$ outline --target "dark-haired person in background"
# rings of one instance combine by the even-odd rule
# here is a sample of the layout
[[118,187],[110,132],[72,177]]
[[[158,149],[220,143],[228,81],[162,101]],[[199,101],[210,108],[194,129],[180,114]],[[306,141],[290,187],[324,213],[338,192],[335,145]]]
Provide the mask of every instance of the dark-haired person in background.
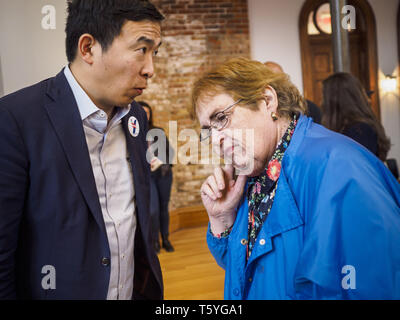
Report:
[[[151,106],[143,101],[137,102],[143,107],[146,112],[149,123],[149,136],[151,137],[151,141],[149,141],[149,146],[159,144],[163,150],[150,150],[153,154],[151,161],[151,165],[150,212],[152,219],[152,242],[158,254],[160,250],[159,234],[161,233],[162,243],[162,247],[168,252],[172,252],[175,250],[169,240],[169,212],[168,208],[169,204],[173,177],[172,168],[170,161],[174,156],[174,151],[170,145],[167,137],[163,129],[158,127],[155,127],[153,123],[153,114]],[[158,140],[162,138],[162,142]]]
[[161,22],[164,18],[150,2],[135,0],[73,0],[68,3],[68,15],[66,29],[66,48],[69,65],[54,77],[0,99],[0,299],[163,299],[163,288],[161,270],[154,248],[150,244],[149,193],[150,170],[146,158],[146,144],[147,121],[145,111],[133,100],[146,89],[148,80],[154,74],[153,59],[161,43]]
[[332,75],[323,81],[323,108],[324,112],[322,122],[325,127],[332,130],[343,134],[351,138],[365,147],[383,161],[385,161],[391,146],[388,138],[382,125],[376,117],[372,110],[367,93],[358,79],[349,73],[337,73]]

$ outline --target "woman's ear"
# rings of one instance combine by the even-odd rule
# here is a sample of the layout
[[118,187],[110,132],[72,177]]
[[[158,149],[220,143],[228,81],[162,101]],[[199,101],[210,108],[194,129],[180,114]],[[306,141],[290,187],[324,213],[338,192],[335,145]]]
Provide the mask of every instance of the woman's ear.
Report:
[[265,88],[264,95],[264,99],[266,103],[267,109],[268,111],[275,112],[277,111],[278,103],[278,99],[276,91],[270,86],[268,86]]

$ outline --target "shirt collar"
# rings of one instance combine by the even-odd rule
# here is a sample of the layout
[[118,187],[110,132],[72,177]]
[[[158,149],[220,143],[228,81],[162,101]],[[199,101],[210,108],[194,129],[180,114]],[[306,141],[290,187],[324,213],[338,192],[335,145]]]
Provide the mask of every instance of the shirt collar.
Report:
[[85,119],[95,112],[99,111],[99,109],[93,102],[79,84],[76,80],[71,71],[68,65],[64,68],[64,73],[71,88],[74,96],[77,103],[81,118],[83,120]]
[[[64,68],[64,74],[71,88],[76,101],[78,106],[82,121],[100,110],[93,102],[77,81],[71,71],[68,65]],[[118,108],[115,118],[118,120],[122,119],[125,115],[129,113],[131,106],[130,104],[127,108]]]

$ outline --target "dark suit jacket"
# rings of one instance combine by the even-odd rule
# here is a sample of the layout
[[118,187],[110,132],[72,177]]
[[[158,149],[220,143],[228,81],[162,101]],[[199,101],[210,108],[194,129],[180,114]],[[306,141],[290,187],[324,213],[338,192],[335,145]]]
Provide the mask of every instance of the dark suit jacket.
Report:
[[[0,298],[23,299],[106,299],[110,274],[110,265],[106,263],[110,256],[110,251],[81,118],[74,96],[62,71],[54,77],[0,99]],[[150,169],[146,159],[146,144],[147,121],[146,114],[139,105],[133,103],[130,113],[122,119],[134,178],[137,224],[135,239],[135,270],[133,299],[163,299],[162,275],[158,259],[150,241],[149,192]],[[42,280],[46,275],[41,269],[47,265],[54,266],[56,273],[56,290],[43,290]],[[141,129],[139,136],[135,138],[129,134],[127,123],[130,116],[138,118]]]

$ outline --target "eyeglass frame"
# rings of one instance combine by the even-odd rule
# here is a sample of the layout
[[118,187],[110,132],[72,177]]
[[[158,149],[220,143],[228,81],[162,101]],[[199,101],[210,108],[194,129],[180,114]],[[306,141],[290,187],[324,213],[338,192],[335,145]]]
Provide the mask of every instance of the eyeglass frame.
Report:
[[[203,142],[210,138],[212,134],[212,129],[214,129],[218,131],[225,129],[229,121],[229,114],[226,113],[226,112],[239,104],[244,99],[239,99],[231,105],[230,105],[226,108],[224,110],[220,111],[213,115],[210,119],[210,124],[209,128],[205,129],[201,129],[201,131],[206,130],[208,131],[207,136],[203,138],[201,132],[200,133],[200,137],[199,135],[200,142]],[[213,120],[220,114],[222,114],[226,116],[227,118],[227,120],[225,124],[224,124],[220,127],[218,127],[212,124]]]

